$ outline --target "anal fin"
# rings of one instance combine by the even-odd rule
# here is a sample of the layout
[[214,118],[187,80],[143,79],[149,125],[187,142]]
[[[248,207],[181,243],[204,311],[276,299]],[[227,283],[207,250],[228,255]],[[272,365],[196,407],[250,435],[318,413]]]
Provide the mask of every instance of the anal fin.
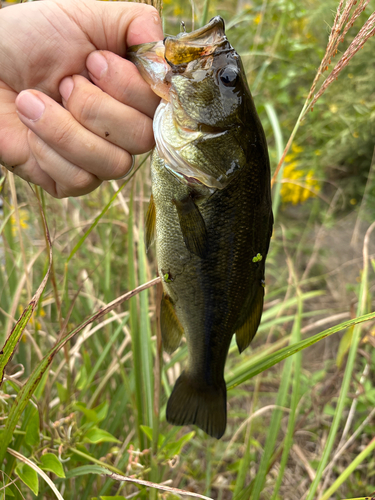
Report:
[[177,210],[180,226],[185,244],[188,250],[199,257],[204,258],[207,252],[208,246],[208,235],[204,220],[199,209],[190,195],[187,195],[186,197],[180,200],[172,200]]
[[152,193],[151,195],[146,215],[145,228],[145,241],[146,253],[155,238],[156,230],[156,213],[154,199]]
[[173,353],[180,345],[183,333],[183,329],[174,309],[173,303],[167,295],[163,294],[161,303],[160,320],[161,331],[163,348],[169,354]]
[[259,326],[262,314],[263,309],[264,293],[264,287],[259,284],[259,288],[254,299],[251,303],[247,310],[243,312],[243,317],[240,323],[240,327],[236,330],[236,342],[240,353],[249,346],[255,335]]

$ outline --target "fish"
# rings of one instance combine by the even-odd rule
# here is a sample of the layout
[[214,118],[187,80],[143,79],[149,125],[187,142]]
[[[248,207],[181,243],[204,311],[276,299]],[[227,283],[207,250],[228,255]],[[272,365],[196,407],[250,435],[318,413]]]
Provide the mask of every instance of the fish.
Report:
[[188,353],[186,366],[177,380],[167,403],[166,420],[176,426],[195,425],[210,436],[220,439],[225,432],[227,421],[227,395],[224,370],[231,339],[235,334],[239,353],[247,348],[257,332],[263,309],[265,278],[265,266],[273,225],[268,149],[264,132],[249,89],[241,59],[226,37],[224,20],[217,15],[206,25],[189,33],[183,32],[176,36],[168,36],[162,41],[130,47],[126,57],[135,64],[143,78],[162,99],[155,113],[153,124],[155,140],[151,163],[151,197],[146,216],[145,240],[147,249],[155,241],[159,275],[162,279],[163,293],[160,309],[160,319],[163,349],[170,354],[176,351],[185,335]]

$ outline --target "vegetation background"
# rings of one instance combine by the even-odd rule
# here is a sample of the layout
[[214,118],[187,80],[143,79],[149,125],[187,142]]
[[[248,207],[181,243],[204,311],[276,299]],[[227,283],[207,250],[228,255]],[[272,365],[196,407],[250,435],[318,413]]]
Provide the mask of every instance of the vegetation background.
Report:
[[[374,39],[369,40],[322,96],[301,123],[273,189],[276,223],[267,264],[265,312],[255,341],[240,357],[233,343],[225,370],[228,390],[228,428],[220,442],[195,429],[170,427],[165,420],[165,402],[185,361],[187,347],[183,346],[171,357],[161,352],[157,328],[157,286],[147,289],[120,305],[118,300],[106,316],[100,311],[107,304],[155,277],[154,248],[146,256],[143,241],[143,220],[150,192],[149,157],[137,158],[139,169],[127,182],[107,182],[92,194],[78,199],[55,200],[36,189],[36,196],[26,184],[3,169],[0,264],[0,347],[12,332],[0,358],[0,374],[7,367],[0,391],[0,499],[40,498],[97,499],[206,497],[223,500],[314,500],[365,498],[375,494],[375,332],[374,295],[375,250],[373,224],[375,210],[374,149],[375,138]],[[190,0],[164,0],[163,15],[165,33],[178,34],[183,19],[189,32],[218,13],[226,20],[227,36],[242,57],[253,96],[267,136],[273,172],[296,123],[324,54],[338,4],[337,0]],[[345,36],[330,69],[348,47],[372,11],[370,2]],[[53,246],[53,267],[48,260],[48,233]],[[31,300],[46,274],[48,281]],[[45,227],[39,201],[47,218],[49,234]]]

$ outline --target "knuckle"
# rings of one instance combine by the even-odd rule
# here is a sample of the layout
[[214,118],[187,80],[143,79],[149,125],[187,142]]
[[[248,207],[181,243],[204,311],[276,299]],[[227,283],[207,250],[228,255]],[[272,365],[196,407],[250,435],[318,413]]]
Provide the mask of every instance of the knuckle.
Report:
[[133,154],[139,154],[144,153],[150,150],[154,145],[154,138],[152,124],[152,120],[146,117],[140,120],[134,130],[134,134],[133,139],[134,143],[139,145],[138,149]]
[[30,149],[33,155],[36,159],[39,158],[39,159],[44,157],[47,156],[48,152],[47,150],[48,148],[46,143],[34,133],[30,130],[28,134],[28,141]]
[[131,101],[136,93],[139,86],[139,76],[138,72],[134,69],[136,71],[130,71],[126,74],[120,75],[122,76],[119,87],[121,90],[120,99],[122,102],[126,102]]
[[82,193],[87,192],[87,189],[91,186],[94,179],[94,176],[90,173],[82,169],[77,169],[72,177],[70,182],[72,190],[74,190],[74,192]]
[[132,156],[125,152],[121,155],[116,158],[116,156],[110,164],[108,170],[108,179],[117,179],[127,174],[132,165],[133,159],[132,161]]
[[61,120],[60,126],[56,128],[53,132],[53,136],[51,142],[60,148],[66,149],[71,144],[74,139],[76,135],[75,124],[70,120]]
[[100,185],[101,181],[96,177],[92,174],[82,169],[76,169],[72,174],[69,181],[69,185],[56,184],[56,197],[60,199],[71,196],[80,196],[88,193],[94,190]]
[[84,92],[77,100],[76,105],[74,109],[74,114],[76,119],[82,124],[86,124],[93,121],[96,115],[96,111],[100,105],[100,98],[98,93]]

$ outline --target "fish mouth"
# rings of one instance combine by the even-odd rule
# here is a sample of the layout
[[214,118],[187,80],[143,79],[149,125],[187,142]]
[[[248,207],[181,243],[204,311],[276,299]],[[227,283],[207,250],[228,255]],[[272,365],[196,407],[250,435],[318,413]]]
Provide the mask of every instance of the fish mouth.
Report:
[[129,47],[126,54],[127,59],[134,63],[145,80],[151,87],[154,92],[165,100],[169,101],[170,78],[171,74],[180,72],[191,62],[202,57],[209,56],[216,51],[228,49],[230,46],[225,35],[225,25],[224,21],[219,15],[210,20],[208,24],[196,30],[189,33],[181,33],[176,36],[168,36],[162,41],[137,45]]
[[224,21],[220,16],[216,16],[206,25],[190,33],[181,33],[175,37],[166,37],[164,41],[165,49],[165,58],[171,66],[177,66],[182,64],[186,64],[198,58],[210,55],[228,42],[225,33],[225,25]]

